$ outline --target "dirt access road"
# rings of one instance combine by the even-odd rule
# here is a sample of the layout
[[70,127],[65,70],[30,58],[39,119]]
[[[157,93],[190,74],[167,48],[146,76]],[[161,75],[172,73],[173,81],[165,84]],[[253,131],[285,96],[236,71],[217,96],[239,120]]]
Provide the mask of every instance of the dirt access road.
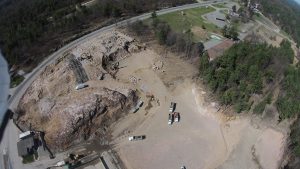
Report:
[[[184,165],[189,169],[239,169],[243,168],[252,169],[276,169],[281,162],[285,140],[285,133],[274,127],[270,127],[259,121],[254,124],[254,119],[247,115],[243,115],[229,118],[222,114],[222,109],[218,111],[218,105],[207,100],[207,94],[200,85],[192,78],[197,76],[197,67],[186,62],[171,54],[157,54],[151,50],[147,50],[137,54],[120,62],[120,67],[123,67],[118,75],[119,81],[125,81],[131,77],[137,78],[136,87],[141,93],[141,99],[145,102],[142,108],[136,114],[131,114],[114,125],[112,136],[114,140],[114,146],[125,166],[131,169],[148,169],[157,168],[172,169],[179,168]],[[176,112],[180,112],[181,116],[180,122],[172,125],[168,125],[168,116],[169,106],[171,101],[177,102]],[[132,135],[146,135],[146,140],[129,142],[127,137]],[[154,70],[152,66],[158,62],[162,62],[163,67],[158,70]],[[152,102],[145,96],[153,93],[154,98]]]

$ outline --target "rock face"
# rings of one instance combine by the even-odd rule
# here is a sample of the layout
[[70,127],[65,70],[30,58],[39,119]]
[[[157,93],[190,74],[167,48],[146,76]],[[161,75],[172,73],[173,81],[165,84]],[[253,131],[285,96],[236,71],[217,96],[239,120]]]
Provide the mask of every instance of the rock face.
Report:
[[[120,33],[113,33],[111,34],[106,34],[95,42],[88,42],[91,44],[83,44],[75,48],[71,53],[57,60],[54,64],[47,66],[40,76],[36,79],[26,92],[20,101],[19,108],[23,112],[17,122],[22,128],[29,129],[29,125],[34,130],[41,131],[45,131],[45,140],[52,149],[62,150],[73,144],[92,138],[96,135],[104,138],[106,128],[112,123],[128,113],[132,106],[136,106],[137,98],[135,90],[112,78],[106,78],[103,80],[98,80],[100,74],[111,74],[102,67],[104,60],[108,60],[113,62],[117,59],[126,55],[130,56],[130,52],[125,51],[127,47],[132,45],[133,40]],[[88,80],[89,87],[79,90],[75,90],[75,86],[82,81],[78,79]],[[78,78],[78,74],[85,73],[83,78]],[[70,55],[72,58],[72,66],[70,66]]]

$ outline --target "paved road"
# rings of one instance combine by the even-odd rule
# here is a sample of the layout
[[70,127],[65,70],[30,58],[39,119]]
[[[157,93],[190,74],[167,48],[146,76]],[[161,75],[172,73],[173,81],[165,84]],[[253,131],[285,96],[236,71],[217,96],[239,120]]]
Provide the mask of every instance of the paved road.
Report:
[[[142,15],[134,17],[100,29],[95,31],[76,40],[66,45],[51,55],[46,59],[30,73],[28,77],[22,82],[11,97],[9,101],[9,105],[10,109],[14,110],[17,106],[21,97],[36,78],[43,70],[46,66],[52,63],[57,59],[69,51],[74,47],[89,40],[97,35],[106,31],[110,31],[115,28],[119,26],[124,26],[130,23],[134,22],[138,20],[144,20],[150,18],[151,13],[147,13]],[[61,159],[49,160],[40,162],[36,162],[32,164],[28,165],[23,165],[19,156],[18,158],[17,148],[16,144],[18,139],[18,135],[20,131],[18,131],[17,127],[10,121],[5,130],[3,139],[0,145],[1,150],[0,163],[0,167],[4,168],[3,163],[4,165],[3,158],[3,150],[7,148],[7,153],[9,161],[9,165],[7,165],[11,167],[5,167],[11,169],[32,169],[45,168],[49,165],[52,164]],[[225,0],[221,0],[217,1],[210,1],[204,2],[185,5],[166,9],[161,10],[156,13],[159,15],[169,13],[186,9],[209,5],[211,4],[220,2]]]

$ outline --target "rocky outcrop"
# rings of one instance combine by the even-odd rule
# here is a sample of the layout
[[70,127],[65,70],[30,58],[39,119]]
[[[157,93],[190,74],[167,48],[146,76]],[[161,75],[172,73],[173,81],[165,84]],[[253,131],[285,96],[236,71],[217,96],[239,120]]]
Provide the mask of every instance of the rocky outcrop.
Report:
[[[136,105],[137,98],[135,90],[116,80],[111,78],[105,78],[100,81],[98,77],[105,74],[110,73],[110,67],[105,69],[102,65],[104,60],[109,67],[117,60],[130,54],[127,50],[131,45],[134,40],[120,33],[115,32],[110,34],[105,34],[94,42],[88,42],[75,48],[68,54],[61,58],[57,59],[55,63],[47,67],[28,89],[22,98],[19,105],[19,109],[23,112],[17,121],[20,127],[45,132],[45,139],[51,149],[63,150],[72,145],[97,136],[103,139],[106,135],[105,131],[111,124],[127,114],[132,107],[132,105]],[[90,86],[80,90],[75,90],[75,86],[79,83],[85,82]]]
[[[26,115],[22,116],[18,121],[18,125],[25,127],[29,125],[29,121],[34,130],[43,130],[46,134],[45,139],[51,148],[60,149],[64,149],[71,145],[94,137],[98,129],[109,125],[128,113],[131,106],[136,104],[137,98],[135,91],[129,89],[127,95],[122,94],[122,93],[105,88],[97,89],[97,92],[93,93],[86,91],[82,91],[87,93],[82,95],[82,97],[76,97],[76,99],[71,99],[67,98],[60,100],[58,104],[52,99],[46,98],[48,99],[43,98],[38,101],[39,113],[30,112],[26,111]],[[20,108],[27,111],[32,104],[29,101],[29,104],[21,104]]]

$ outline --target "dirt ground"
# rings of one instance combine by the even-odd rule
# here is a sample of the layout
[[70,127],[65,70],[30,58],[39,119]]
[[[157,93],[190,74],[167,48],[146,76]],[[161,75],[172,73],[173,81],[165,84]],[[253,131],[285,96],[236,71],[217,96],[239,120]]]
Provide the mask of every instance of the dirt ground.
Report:
[[[52,98],[63,97],[64,101],[73,102],[69,104],[61,103],[59,108],[53,110],[63,110],[68,108],[75,122],[82,111],[76,109],[86,106],[96,100],[92,97],[82,103],[77,99],[86,95],[93,96],[106,88],[116,93],[125,95],[129,89],[135,91],[140,100],[144,102],[142,106],[136,113],[130,112],[124,117],[116,121],[112,120],[112,124],[104,131],[110,133],[111,145],[113,149],[118,155],[124,165],[129,169],[174,169],[184,166],[188,169],[277,169],[281,163],[286,143],[286,129],[280,125],[267,123],[249,114],[230,116],[223,113],[224,109],[211,99],[208,91],[202,86],[201,81],[198,77],[198,69],[197,64],[189,62],[150,43],[145,47],[128,36],[115,31],[105,34],[77,47],[70,51],[74,56],[81,63],[89,78],[87,83],[89,87],[78,92],[73,89],[76,84],[74,77],[62,86],[61,81],[52,82],[53,79],[64,79],[72,73],[67,66],[64,67],[58,63],[53,71],[49,70],[51,75],[45,74],[45,80],[50,87],[46,87],[43,91],[47,91],[47,96],[58,95]],[[168,116],[170,102],[177,102],[176,111],[180,113],[180,121],[168,126]],[[146,140],[129,142],[128,137],[133,135],[146,135]],[[118,70],[114,76],[109,76],[109,68],[118,62]],[[103,95],[110,100],[121,100],[110,93]],[[112,110],[122,103],[109,104]],[[41,97],[37,90],[36,96],[37,100]],[[61,94],[66,92],[55,89],[70,91],[65,95]],[[32,93],[28,93],[28,98],[32,98]],[[60,116],[56,116],[58,119],[51,119],[58,122]],[[99,79],[104,73],[104,80]],[[114,58],[110,63],[108,58]],[[121,97],[128,101],[128,97]],[[54,131],[61,131],[59,127]],[[71,120],[67,117],[66,123]],[[114,116],[106,116],[113,119]],[[94,110],[94,106],[89,106]],[[61,114],[66,114],[64,110]],[[50,128],[54,126],[46,125]],[[62,107],[65,109],[57,109]]]
[[[111,129],[114,149],[119,155],[122,161],[127,168],[134,169],[162,168],[167,169],[179,168],[184,165],[189,169],[239,169],[243,168],[252,169],[277,169],[281,163],[284,151],[286,140],[286,132],[276,125],[266,124],[249,115],[242,115],[227,117],[223,114],[223,108],[216,103],[209,101],[208,95],[197,78],[197,67],[185,61],[170,53],[165,53],[159,54],[149,48],[119,62],[122,69],[117,75],[117,79],[122,82],[134,84],[139,91],[140,95],[140,100],[144,101],[144,105],[136,113],[132,113],[121,120],[115,123]],[[180,113],[181,117],[180,122],[168,126],[168,117],[170,101],[176,102],[177,106],[175,111]],[[132,142],[128,141],[128,137],[133,135],[147,135],[145,140]],[[154,95],[153,100],[146,96]],[[133,83],[128,79],[136,79]]]

